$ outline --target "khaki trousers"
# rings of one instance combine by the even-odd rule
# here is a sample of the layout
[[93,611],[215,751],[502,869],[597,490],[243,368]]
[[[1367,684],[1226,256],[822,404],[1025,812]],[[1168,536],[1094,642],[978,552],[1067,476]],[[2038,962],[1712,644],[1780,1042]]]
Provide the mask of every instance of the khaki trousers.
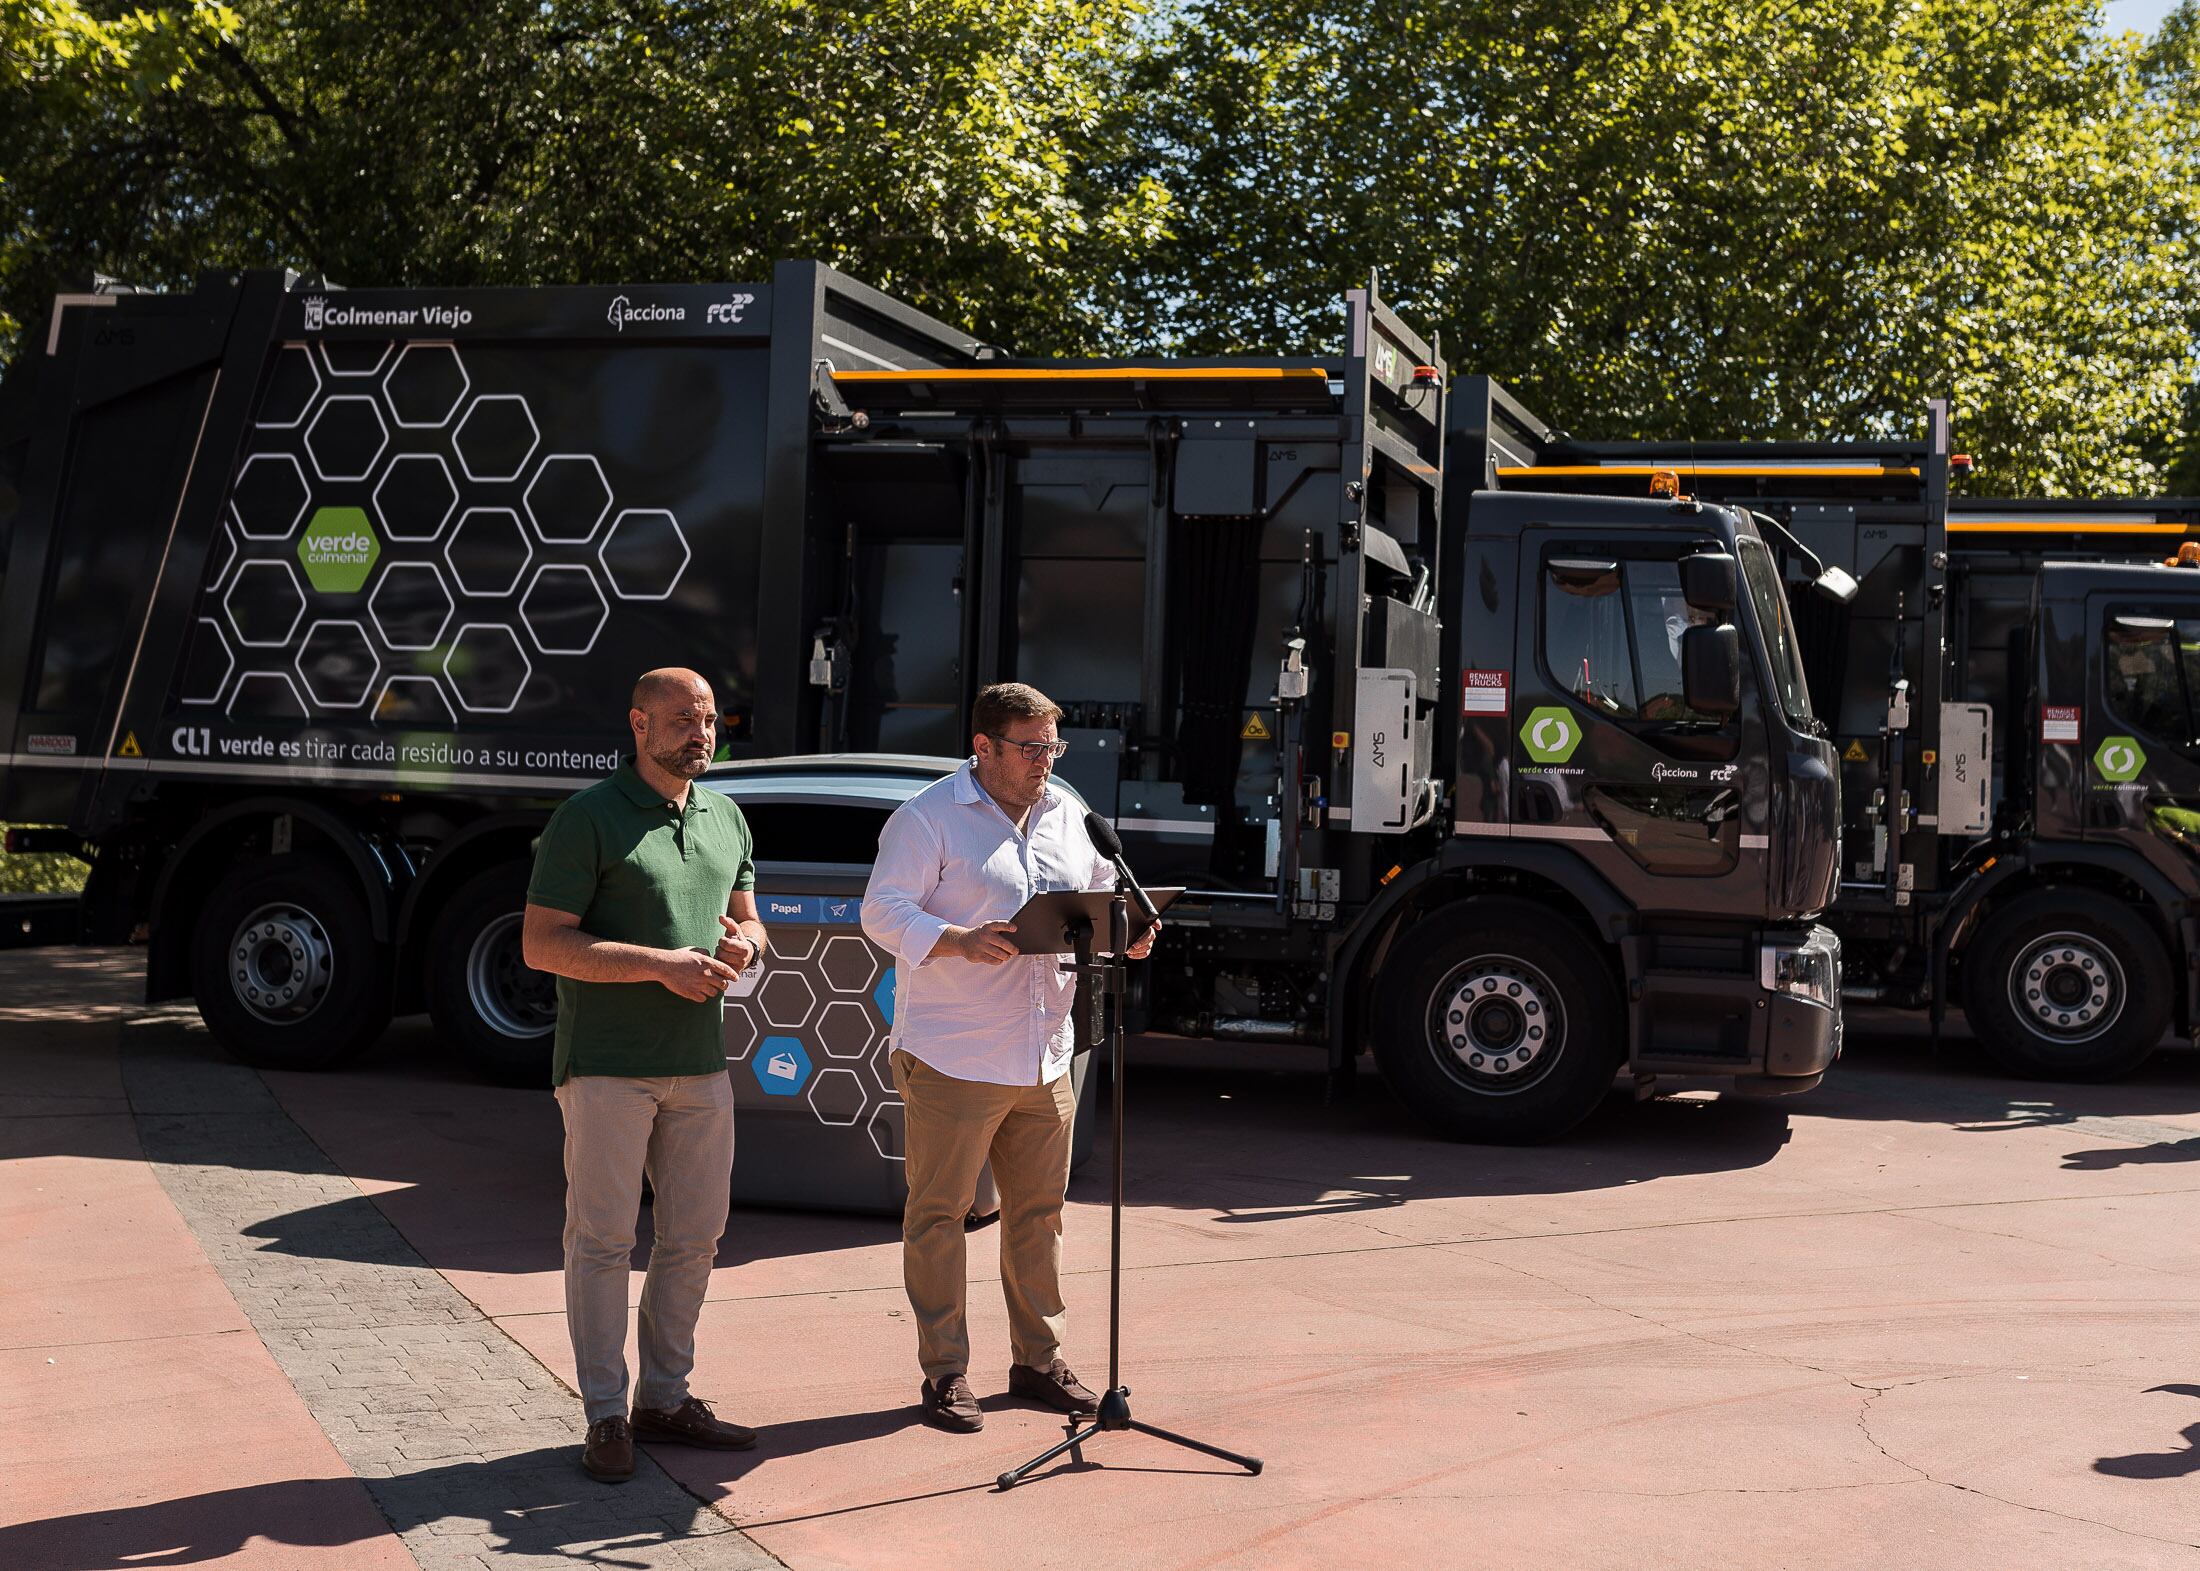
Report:
[[578,1379],[588,1422],[628,1414],[628,1374],[624,1357],[631,1261],[644,1173],[653,1188],[653,1241],[638,1315],[639,1380],[633,1395],[634,1406],[666,1411],[685,1403],[694,1359],[695,1328],[728,1214],[733,1146],[733,1102],[729,1075],[723,1071],[699,1075],[659,1077],[571,1076],[556,1091],[566,1129],[564,1152],[568,1184],[564,1252],[565,1299]]
[[905,1110],[907,1198],[903,1229],[905,1285],[919,1331],[919,1362],[927,1379],[936,1382],[969,1369],[965,1217],[971,1209],[980,1171],[989,1161],[1000,1192],[1000,1269],[1010,1324],[1013,1362],[1044,1369],[1058,1354],[1067,1318],[1059,1281],[1063,1206],[1068,1179],[1075,1097],[1068,1073],[1043,1086],[1017,1087],[955,1079],[897,1048],[890,1059]]

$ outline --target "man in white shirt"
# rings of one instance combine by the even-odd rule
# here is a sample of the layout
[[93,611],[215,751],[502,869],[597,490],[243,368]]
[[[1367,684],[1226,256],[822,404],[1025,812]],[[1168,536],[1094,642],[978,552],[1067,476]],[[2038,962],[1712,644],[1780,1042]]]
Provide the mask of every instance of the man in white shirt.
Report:
[[[1075,978],[1060,969],[1061,956],[1018,954],[1009,918],[1037,892],[1112,888],[1115,870],[1092,845],[1075,802],[1049,787],[1062,711],[1034,687],[1009,682],[985,688],[972,708],[974,758],[912,798],[889,818],[861,908],[864,931],[898,961],[891,1060],[906,1119],[904,1275],[918,1330],[924,1418],[937,1427],[964,1434],[982,1428],[983,1416],[967,1378],[965,1219],[988,1157],[1000,1192],[1001,1274],[1012,1331],[1011,1393],[1072,1414],[1093,1414],[1098,1400],[1059,1356],[1066,1316],[1059,1283],[1062,1210],[1068,1177],[1074,1097],[1069,1075]],[[1149,933],[1128,954],[1142,959],[1152,948]]]

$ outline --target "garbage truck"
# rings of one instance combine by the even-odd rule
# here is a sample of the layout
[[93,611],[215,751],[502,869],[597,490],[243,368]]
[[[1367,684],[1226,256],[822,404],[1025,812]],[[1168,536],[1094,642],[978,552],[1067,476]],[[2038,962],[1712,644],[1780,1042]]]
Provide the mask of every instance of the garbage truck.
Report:
[[[339,289],[283,272],[211,276],[190,293],[66,295],[0,383],[0,819],[66,826],[22,841],[90,859],[83,936],[146,939],[149,997],[191,997],[228,1045],[256,1063],[328,1063],[370,1041],[392,1012],[427,1007],[455,1047],[492,1073],[540,1072],[547,1016],[507,1004],[527,986],[514,924],[531,840],[556,801],[617,765],[632,675],[677,659],[717,686],[728,768],[782,758],[961,757],[976,688],[1022,678],[1063,704],[1064,778],[1116,824],[1143,878],[1186,888],[1133,1005],[1148,1030],[1321,1047],[1340,1078],[1368,1051],[1414,1109],[1455,1137],[1519,1141],[1563,1133],[1615,1087],[1710,1083],[1764,1095],[1814,1086],[1840,1050],[1840,942],[1819,921],[1835,889],[1839,777],[1772,550],[1748,511],[1695,498],[1513,492],[1500,472],[1547,440],[1539,422],[1492,380],[1462,378],[1368,286],[1346,293],[1339,344],[1302,358],[1021,360],[821,265],[789,262],[754,284],[516,289]],[[311,953],[318,992],[257,999],[269,945]]]
[[[1951,447],[1947,406],[1925,410],[1920,439],[1878,443],[1553,441],[1501,477],[1508,486],[1641,495],[1650,475],[1670,470],[1693,495],[1750,511],[1784,567],[1811,687],[1832,724],[1840,758],[1843,854],[1838,896],[1825,920],[1843,937],[1847,998],[1923,1013],[1937,1033],[1954,1003],[1986,1052],[2010,1073],[2052,1080],[2106,1080],[2125,1074],[2168,1041],[2200,1039],[2200,709],[2200,499],[2014,500],[1950,494],[1974,465]],[[1829,572],[1847,594],[1819,593]]]

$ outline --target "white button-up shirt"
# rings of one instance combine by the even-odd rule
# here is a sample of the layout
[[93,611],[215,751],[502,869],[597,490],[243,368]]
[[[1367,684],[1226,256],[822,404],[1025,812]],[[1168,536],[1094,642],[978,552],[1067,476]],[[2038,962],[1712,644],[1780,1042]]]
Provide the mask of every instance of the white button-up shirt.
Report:
[[1024,1086],[1050,1083],[1068,1070],[1073,1047],[1072,1014],[1076,977],[1061,970],[1064,955],[1016,956],[998,965],[975,963],[951,954],[934,959],[931,952],[946,928],[1010,920],[1030,897],[1041,892],[1113,888],[1114,868],[1091,844],[1076,804],[1050,785],[1029,813],[1023,833],[976,780],[973,760],[912,797],[889,817],[861,907],[862,929],[897,960],[892,1043],[942,1073],[961,1080]]

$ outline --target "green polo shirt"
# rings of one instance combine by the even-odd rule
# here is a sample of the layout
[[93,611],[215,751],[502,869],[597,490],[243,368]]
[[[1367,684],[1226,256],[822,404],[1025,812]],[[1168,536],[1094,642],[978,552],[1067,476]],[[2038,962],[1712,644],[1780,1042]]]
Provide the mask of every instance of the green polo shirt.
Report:
[[[596,938],[657,948],[716,948],[732,891],[754,889],[753,838],[738,806],[713,790],[691,784],[684,811],[671,808],[639,775],[630,761],[609,778],[572,796],[553,814],[538,843],[526,901],[578,916],[580,929]],[[558,1003],[552,1084],[562,1084],[568,1075],[657,1076],[707,1073],[725,1067],[720,1001],[690,1001],[655,982],[589,983],[562,976],[555,982]]]

